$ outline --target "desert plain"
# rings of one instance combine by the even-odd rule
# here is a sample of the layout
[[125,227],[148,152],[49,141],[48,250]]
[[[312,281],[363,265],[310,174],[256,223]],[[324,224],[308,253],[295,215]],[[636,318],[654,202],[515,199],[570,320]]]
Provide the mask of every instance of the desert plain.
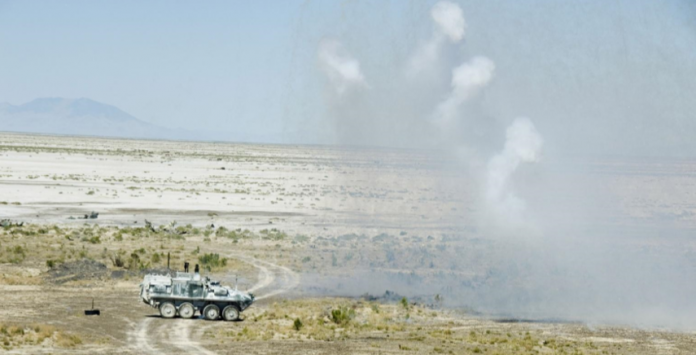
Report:
[[[499,305],[507,299],[480,300],[488,283],[504,282],[512,292],[527,279],[501,275],[495,263],[527,243],[483,235],[478,178],[452,162],[454,158],[442,152],[373,148],[153,141],[1,133],[0,138],[0,218],[8,221],[0,230],[0,354],[74,354],[184,354],[647,354],[696,354],[696,328],[624,323],[621,317],[583,317],[583,312],[559,312],[550,305],[547,313],[535,306],[517,313]],[[576,214],[590,218],[605,231],[591,237],[604,240],[612,232],[611,243],[631,252],[683,257],[694,255],[693,231],[696,226],[696,161],[681,159],[584,159],[557,161],[549,158],[547,176],[559,177],[545,185],[558,200],[584,194],[583,186],[589,186],[602,204],[547,211],[562,226],[575,226],[576,234],[564,239],[582,238],[587,229]],[[204,274],[255,294],[257,299],[238,322],[166,319],[138,298],[139,284],[145,272],[167,272],[167,258],[172,270],[182,270],[184,261],[201,265]],[[93,301],[101,316],[84,316]],[[526,179],[542,178],[529,171]],[[658,232],[671,230],[669,239]]]

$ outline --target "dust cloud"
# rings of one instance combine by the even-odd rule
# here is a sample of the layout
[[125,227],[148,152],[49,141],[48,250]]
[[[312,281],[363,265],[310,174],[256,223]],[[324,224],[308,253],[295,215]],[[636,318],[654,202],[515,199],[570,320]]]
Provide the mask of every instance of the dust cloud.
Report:
[[[407,294],[443,294],[447,304],[491,316],[538,320],[546,319],[684,329],[696,329],[696,303],[691,301],[695,292],[696,266],[690,253],[680,252],[680,245],[688,233],[675,230],[669,221],[658,220],[647,230],[620,213],[621,198],[599,194],[604,190],[592,170],[594,166],[576,158],[583,155],[600,162],[608,156],[597,156],[595,142],[585,141],[587,155],[577,149],[565,150],[555,143],[567,135],[556,128],[561,124],[534,125],[535,118],[522,111],[506,116],[488,105],[487,89],[511,73],[498,70],[495,57],[468,49],[465,37],[476,33],[468,24],[463,7],[452,2],[440,1],[421,17],[421,21],[431,21],[431,35],[413,40],[411,54],[393,61],[382,71],[373,71],[361,64],[359,41],[344,44],[340,37],[324,39],[317,48],[318,67],[325,77],[327,86],[324,92],[327,119],[333,120],[336,143],[353,146],[379,146],[429,150],[432,154],[449,156],[452,165],[444,168],[460,171],[463,184],[475,184],[478,195],[467,211],[475,211],[476,225],[462,225],[462,237],[442,249],[442,258],[449,260],[451,273],[423,276],[415,273],[402,279],[384,276],[371,271],[371,283],[361,276],[351,281],[351,289],[377,292],[386,287]],[[600,125],[594,128],[624,138],[614,124]],[[482,270],[474,277],[462,277],[457,271]],[[473,240],[485,247],[474,252],[467,245]],[[548,103],[537,101],[538,113]],[[508,96],[510,104],[518,101],[514,94]],[[411,252],[415,255],[426,252],[415,247]],[[498,52],[497,56],[506,64],[509,60]],[[555,118],[560,122],[569,120],[563,116]]]

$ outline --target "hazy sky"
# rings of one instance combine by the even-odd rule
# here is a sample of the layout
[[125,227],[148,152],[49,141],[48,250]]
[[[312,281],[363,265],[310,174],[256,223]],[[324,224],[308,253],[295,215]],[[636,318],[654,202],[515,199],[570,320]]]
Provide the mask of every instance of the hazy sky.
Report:
[[[0,101],[18,105],[38,97],[89,98],[114,105],[143,120],[164,126],[225,131],[255,140],[331,142],[326,116],[325,81],[317,65],[317,46],[324,38],[336,38],[359,60],[368,82],[384,82],[431,33],[430,9],[435,1],[208,1],[203,3],[164,1],[0,1]],[[647,133],[659,135],[652,141],[639,143],[646,146],[694,147],[684,132],[696,132],[696,2],[684,0],[557,1],[553,0],[507,1],[459,1],[467,23],[466,41],[448,53],[453,63],[481,53],[496,62],[496,77],[477,104],[483,112],[505,125],[518,115],[530,116],[552,147],[555,141],[571,154],[589,138],[599,152],[629,153]]]

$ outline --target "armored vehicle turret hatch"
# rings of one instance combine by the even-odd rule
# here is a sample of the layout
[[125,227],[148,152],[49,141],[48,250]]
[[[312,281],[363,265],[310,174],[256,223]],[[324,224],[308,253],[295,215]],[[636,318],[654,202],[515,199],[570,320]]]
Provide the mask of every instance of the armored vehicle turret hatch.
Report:
[[212,281],[207,277],[203,277],[197,273],[188,273],[176,272],[175,276],[149,274],[145,276],[140,286],[140,296],[144,303],[158,309],[163,318],[172,318],[178,315],[183,318],[192,318],[197,310],[205,318],[209,320],[216,320],[221,318],[230,321],[239,319],[240,313],[251,305],[254,300],[254,294],[241,292],[226,286],[221,286],[219,281]]

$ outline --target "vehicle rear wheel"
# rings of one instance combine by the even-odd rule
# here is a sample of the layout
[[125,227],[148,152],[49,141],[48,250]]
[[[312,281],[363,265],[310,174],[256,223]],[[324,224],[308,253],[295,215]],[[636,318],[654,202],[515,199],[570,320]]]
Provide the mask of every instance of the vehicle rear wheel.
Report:
[[239,316],[240,312],[237,306],[235,305],[230,305],[226,307],[225,308],[222,314],[224,319],[227,321],[234,321],[239,319]]
[[192,318],[195,312],[195,309],[192,304],[187,302],[187,303],[182,304],[179,308],[179,315],[183,318]]
[[164,302],[166,303],[162,303],[159,307],[160,313],[163,318],[173,318],[176,314],[176,309],[174,305],[170,302]]
[[216,320],[220,317],[220,312],[219,307],[213,304],[208,304],[203,310],[203,316],[208,320]]

